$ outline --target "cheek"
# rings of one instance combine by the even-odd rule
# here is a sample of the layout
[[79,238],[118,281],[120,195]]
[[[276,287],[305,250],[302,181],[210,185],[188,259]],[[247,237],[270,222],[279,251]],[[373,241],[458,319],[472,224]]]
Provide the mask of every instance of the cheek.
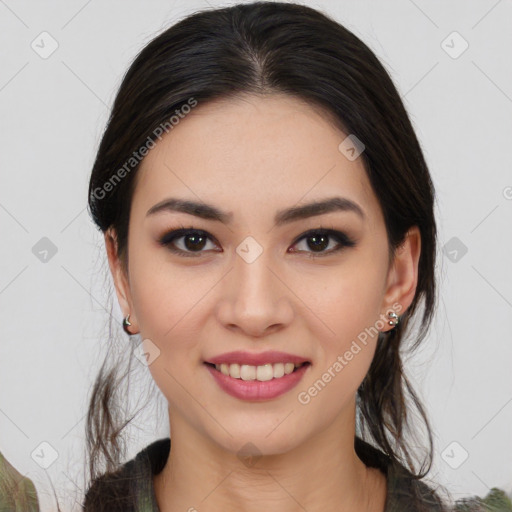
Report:
[[133,257],[130,274],[133,305],[136,312],[141,338],[144,342],[144,350],[151,354],[151,350],[157,355],[148,368],[156,384],[170,404],[186,406],[187,396],[182,387],[189,377],[187,375],[201,357],[199,340],[201,327],[199,319],[203,304],[201,300],[212,284],[198,280],[192,282],[189,275],[181,269],[177,270],[167,263],[159,263],[148,259]]
[[379,318],[383,295],[382,291],[383,271],[377,263],[371,264],[362,263],[341,268],[336,272],[332,272],[327,280],[323,279],[314,283],[314,279],[302,278],[302,295],[309,298],[306,302],[313,313],[322,321],[325,333],[324,339],[332,339],[334,344],[343,343],[355,338],[366,329],[374,326]]
[[[133,304],[136,313],[140,331],[143,337],[154,339],[163,344],[168,343],[171,339],[175,339],[179,332],[183,334],[183,330],[191,327],[190,317],[194,315],[202,298],[213,284],[213,277],[208,275],[200,276],[196,268],[179,268],[169,262],[169,257],[164,249],[147,248],[135,251],[130,256],[130,286]],[[181,336],[185,341],[188,336]]]
[[315,353],[318,364],[307,385],[305,401],[321,393],[323,397],[315,403],[333,399],[336,403],[344,403],[357,389],[367,373],[373,358],[379,330],[382,326],[380,319],[382,296],[382,286],[385,270],[385,262],[361,258],[360,260],[340,268],[331,274],[328,281],[320,280],[315,288],[312,278],[302,280],[302,293],[310,292],[306,304],[315,317],[309,324],[313,337],[317,341]]
[[378,319],[380,302],[375,280],[366,272],[363,279],[361,275],[354,275],[349,278],[340,277],[340,281],[327,285],[316,298],[314,309],[316,314],[322,321],[313,336],[317,343],[315,352],[317,363],[308,380],[304,382],[297,393],[297,400],[308,412],[308,422],[318,415],[323,417],[326,422],[332,421],[341,410],[350,405],[372,362],[378,337],[378,330],[375,325]]

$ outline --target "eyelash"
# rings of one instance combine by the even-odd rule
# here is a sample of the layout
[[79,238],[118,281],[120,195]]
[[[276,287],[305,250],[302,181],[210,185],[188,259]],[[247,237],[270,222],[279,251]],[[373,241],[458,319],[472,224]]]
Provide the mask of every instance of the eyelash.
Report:
[[[292,246],[294,246],[304,239],[310,238],[316,235],[325,236],[336,240],[339,245],[335,248],[328,251],[317,252],[305,251],[291,251],[299,253],[307,253],[310,258],[324,257],[337,252],[346,247],[354,247],[357,243],[344,233],[336,230],[323,228],[309,230],[298,237]],[[192,234],[204,236],[216,242],[214,238],[207,232],[200,229],[196,229],[192,227],[186,228],[182,226],[182,228],[170,231],[165,234],[159,239],[159,243],[174,253],[186,257],[198,257],[205,251],[186,251],[176,248],[172,245],[177,239],[184,238],[188,235]]]

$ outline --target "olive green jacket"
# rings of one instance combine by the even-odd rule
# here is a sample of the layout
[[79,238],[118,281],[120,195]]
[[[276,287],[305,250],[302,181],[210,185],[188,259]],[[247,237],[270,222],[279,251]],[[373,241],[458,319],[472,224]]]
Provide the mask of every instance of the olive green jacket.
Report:
[[[170,438],[164,438],[154,442],[139,452],[136,457],[126,463],[115,473],[103,476],[95,480],[86,493],[83,510],[87,512],[159,512],[153,486],[153,476],[162,470],[167,460],[170,450]],[[446,510],[434,491],[423,482],[413,479],[411,475],[403,466],[392,463],[388,456],[357,437],[355,447],[358,455],[367,466],[380,468],[387,476],[387,496],[385,512],[415,512],[420,510],[414,503],[421,502],[421,510],[428,512],[442,512]],[[33,483],[30,479],[19,474],[0,453],[0,512],[40,512],[37,494]],[[456,512],[512,512],[512,502],[502,490],[494,488],[483,498],[476,497],[459,500],[452,510]]]

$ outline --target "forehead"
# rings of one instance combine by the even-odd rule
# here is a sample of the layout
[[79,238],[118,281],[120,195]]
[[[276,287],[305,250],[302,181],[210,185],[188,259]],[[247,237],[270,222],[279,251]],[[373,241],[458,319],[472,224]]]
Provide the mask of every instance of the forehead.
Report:
[[350,160],[339,149],[339,145],[348,135],[336,126],[332,116],[324,110],[291,96],[279,94],[265,96],[247,95],[199,104],[180,120],[145,157],[138,171],[132,207],[145,212],[154,204],[170,195],[212,203],[229,210],[243,210],[245,217],[270,209],[272,214],[278,205],[283,206],[341,195],[360,204],[369,215],[379,215],[379,206],[366,174],[362,158]]

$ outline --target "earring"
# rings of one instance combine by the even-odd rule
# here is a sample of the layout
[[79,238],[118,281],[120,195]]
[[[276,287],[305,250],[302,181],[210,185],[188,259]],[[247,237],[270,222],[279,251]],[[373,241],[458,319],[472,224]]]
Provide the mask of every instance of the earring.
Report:
[[129,314],[123,319],[122,326],[124,331],[130,336],[133,334],[128,330],[128,326],[130,326],[132,325],[129,320],[130,314]]
[[388,322],[389,325],[393,327],[395,327],[399,322],[399,318],[397,314],[395,312],[391,311],[392,312],[388,312],[388,316],[390,319]]

